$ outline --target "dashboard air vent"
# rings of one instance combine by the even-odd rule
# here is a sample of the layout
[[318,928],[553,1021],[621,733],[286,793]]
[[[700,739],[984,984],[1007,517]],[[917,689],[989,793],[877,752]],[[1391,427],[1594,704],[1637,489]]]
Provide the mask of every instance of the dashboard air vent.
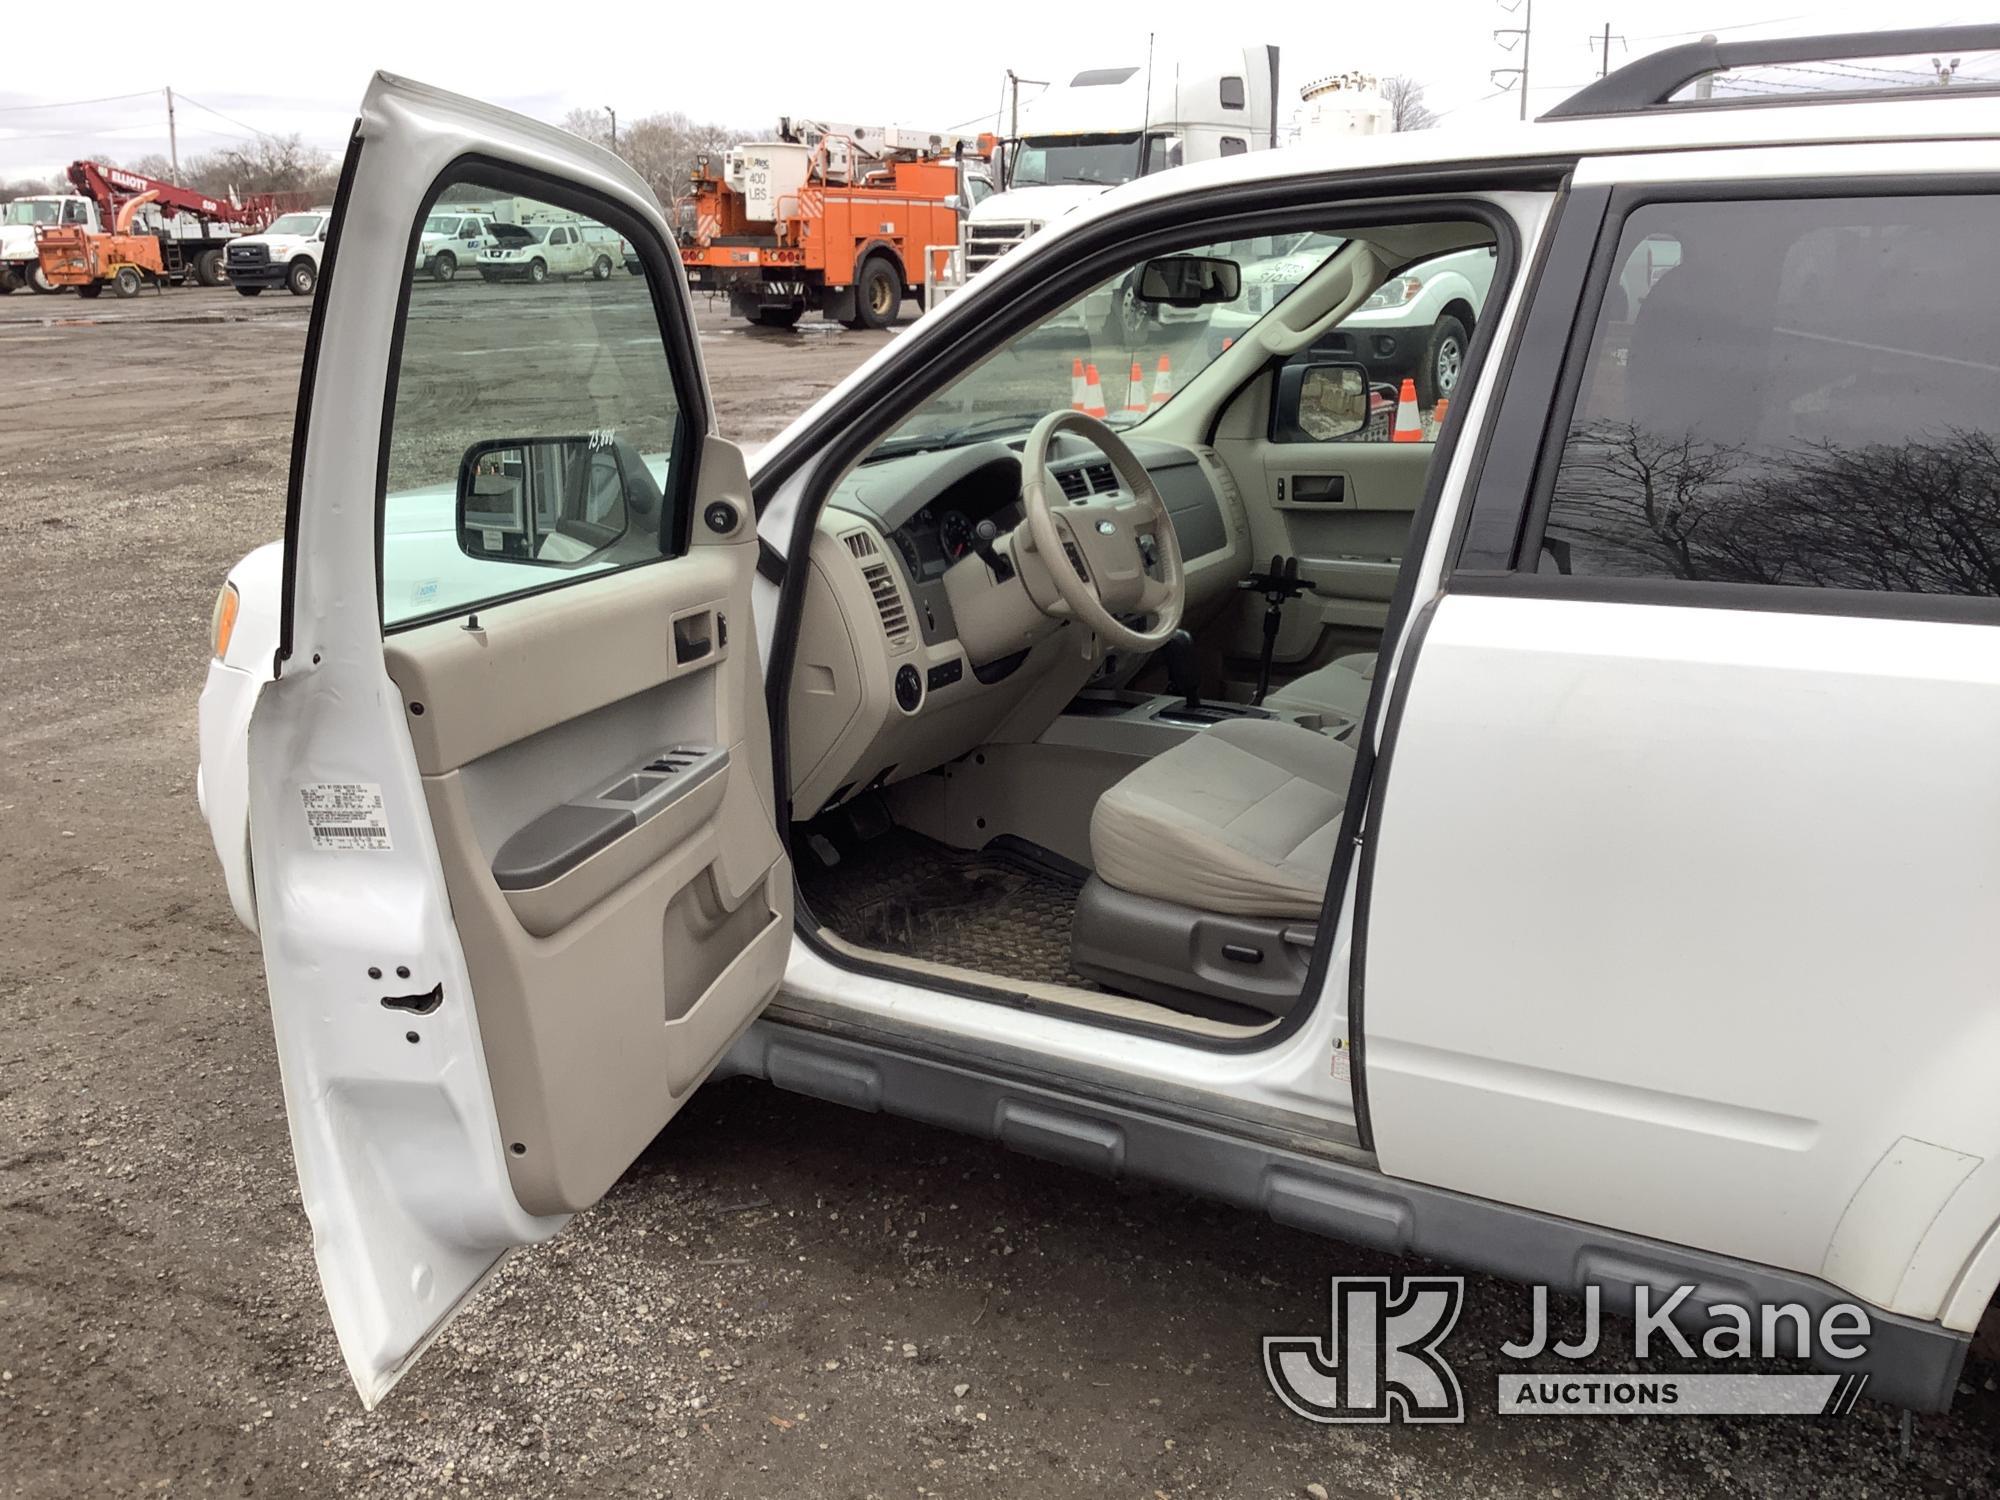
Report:
[[1055,475],[1066,497],[1074,501],[1084,498],[1089,492],[1089,483],[1084,472],[1080,467],[1054,471]]
[[878,549],[872,534],[864,530],[858,530],[842,536],[842,541],[851,554],[858,559],[878,555]]
[[1113,491],[1119,487],[1114,469],[1109,462],[1087,465],[1083,471],[1092,490],[1100,493]]
[[878,561],[864,566],[862,572],[878,611],[885,634],[893,647],[907,644],[909,633],[908,615],[889,568],[885,562]]

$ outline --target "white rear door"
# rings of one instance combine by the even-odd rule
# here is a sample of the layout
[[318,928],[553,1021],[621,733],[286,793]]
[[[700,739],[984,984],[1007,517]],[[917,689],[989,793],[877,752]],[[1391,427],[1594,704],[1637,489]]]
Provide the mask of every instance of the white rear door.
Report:
[[1572,286],[1543,284],[1541,303],[1583,308],[1579,336],[1516,363],[1509,412],[1554,413],[1539,459],[1519,431],[1491,446],[1460,566],[1421,620],[1397,707],[1372,852],[1362,1025],[1368,1117],[1385,1171],[1807,1273],[1897,1311],[1933,1318],[2000,1211],[2000,1117],[1989,1075],[2000,1037],[1993,978],[2000,970],[2000,498],[2000,377],[1988,317],[2000,200],[1955,181],[1887,189],[1850,170],[1817,183],[1665,182],[1610,194],[1602,237]]
[[[791,877],[775,829],[768,736],[749,603],[757,548],[742,456],[714,434],[682,273],[653,195],[621,161],[551,128],[384,75],[370,86],[348,159],[308,348],[290,495],[283,646],[250,727],[251,837],[264,956],[297,1168],[333,1325],[362,1398],[372,1406],[507,1249],[549,1236],[614,1182],[775,991],[790,944]],[[644,275],[531,289],[409,279],[420,224],[438,201],[542,204],[611,226],[640,252]]]

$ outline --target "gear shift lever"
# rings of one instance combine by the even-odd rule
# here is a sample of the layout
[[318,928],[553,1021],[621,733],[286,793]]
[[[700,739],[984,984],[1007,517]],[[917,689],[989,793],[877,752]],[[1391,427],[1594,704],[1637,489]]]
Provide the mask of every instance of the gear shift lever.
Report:
[[1199,661],[1192,635],[1185,629],[1175,631],[1162,649],[1167,672],[1169,691],[1183,697],[1187,710],[1201,709],[1199,669]]

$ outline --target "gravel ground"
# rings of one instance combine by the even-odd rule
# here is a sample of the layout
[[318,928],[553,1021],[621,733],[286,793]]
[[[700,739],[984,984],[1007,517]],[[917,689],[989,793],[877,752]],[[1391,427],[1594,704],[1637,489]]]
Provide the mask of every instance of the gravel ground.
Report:
[[[194,803],[194,709],[214,588],[233,559],[278,531],[305,304],[189,291],[117,305],[14,295],[0,308],[0,899],[0,1495],[95,1494],[1071,1496],[1436,1496],[1944,1496],[2000,1493],[1995,1365],[1976,1361],[1953,1414],[1921,1419],[1905,1461],[1893,1412],[1869,1404],[1837,1421],[1502,1421],[1489,1415],[1499,1342],[1526,1330],[1526,1292],[1476,1279],[1452,1349],[1475,1413],[1460,1429],[1318,1429],[1285,1414],[1258,1373],[1259,1335],[1323,1327],[1326,1277],[1409,1267],[1170,1193],[1118,1188],[922,1126],[842,1111],[743,1081],[706,1089],[598,1208],[554,1242],[513,1257],[378,1413],[360,1412],[320,1304],[290,1161],[256,943],[233,924]],[[749,333],[704,316],[704,345],[726,429],[765,440],[885,336]]]

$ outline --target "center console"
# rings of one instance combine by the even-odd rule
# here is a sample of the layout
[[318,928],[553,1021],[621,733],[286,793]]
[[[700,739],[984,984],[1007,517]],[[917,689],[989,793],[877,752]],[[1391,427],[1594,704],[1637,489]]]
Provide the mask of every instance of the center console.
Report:
[[1356,728],[1356,721],[1340,715],[1304,712],[1205,698],[1192,702],[1183,694],[1147,694],[1130,691],[1090,691],[1077,696],[1039,738],[1038,742],[1150,758],[1219,723],[1249,718],[1286,722],[1339,739],[1346,739]]

